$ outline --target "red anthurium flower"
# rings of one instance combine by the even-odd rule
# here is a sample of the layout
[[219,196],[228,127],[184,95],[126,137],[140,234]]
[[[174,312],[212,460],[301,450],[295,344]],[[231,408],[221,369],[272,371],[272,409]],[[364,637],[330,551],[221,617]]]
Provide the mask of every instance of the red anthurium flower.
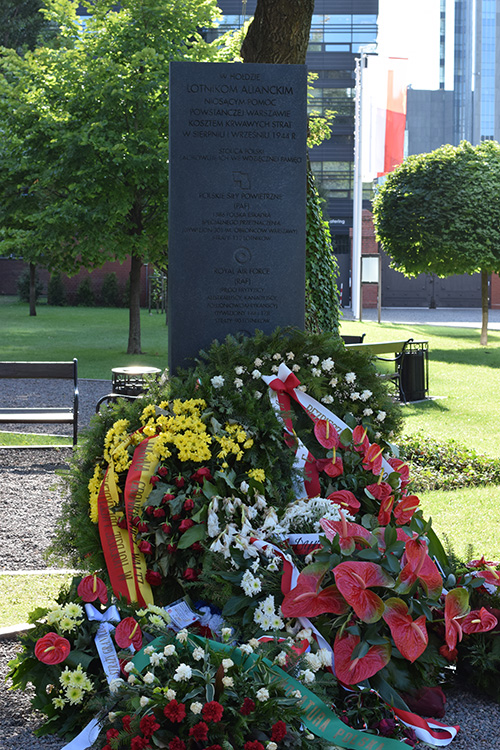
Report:
[[281,606],[282,613],[286,617],[313,617],[324,613],[343,614],[348,610],[348,606],[340,594],[336,586],[331,585],[321,591],[320,585],[327,571],[322,564],[317,563],[308,566],[300,573],[295,587],[287,593]]
[[378,522],[380,526],[386,526],[390,523],[391,514],[394,502],[394,498],[391,496],[381,499],[381,502],[378,515]]
[[466,589],[462,588],[455,588],[447,593],[445,601],[445,638],[447,646],[451,650],[455,649],[457,642],[462,641],[462,627],[460,621],[469,611],[469,595]]
[[367,430],[360,425],[357,425],[354,429],[352,434],[354,450],[359,453],[364,453],[368,450],[369,446],[369,440],[367,436]]
[[409,523],[415,511],[419,504],[419,498],[415,495],[408,495],[398,502],[394,509],[394,514],[397,524],[401,526]]
[[405,545],[405,553],[404,558],[406,562],[399,577],[397,588],[400,593],[406,593],[416,581],[420,582],[424,587],[429,597],[436,599],[441,595],[442,589],[442,578],[436,565],[429,557],[426,542],[422,539],[409,539]]
[[464,633],[468,634],[480,632],[486,632],[495,628],[498,622],[497,618],[493,614],[483,607],[479,610],[473,610],[461,620],[461,626]]
[[334,568],[335,581],[338,589],[344,598],[351,606],[358,617],[363,621],[369,623],[378,621],[382,616],[384,609],[384,604],[381,598],[369,588],[381,586],[391,588],[395,583],[380,566],[372,562],[348,561],[341,563]]
[[131,644],[137,650],[141,648],[142,644],[142,633],[138,623],[137,623],[133,617],[126,617],[117,626],[115,632],[115,640],[118,646],[123,649],[128,648]]
[[389,627],[396,646],[404,658],[408,659],[412,663],[423,653],[427,646],[428,642],[428,636],[426,628],[426,618],[424,614],[414,621],[408,611],[408,607],[404,601],[398,598],[392,597],[385,601],[385,610],[383,614],[383,618]]
[[365,452],[362,464],[363,468],[367,471],[371,471],[374,475],[379,475],[382,468],[382,460],[383,448],[373,442]]
[[37,659],[45,664],[51,665],[60,663],[64,661],[70,653],[71,647],[69,641],[61,636],[54,632],[49,632],[37,641],[34,651]]
[[374,675],[388,663],[390,659],[391,649],[389,643],[382,645],[372,645],[365,656],[352,659],[352,654],[355,648],[360,642],[360,637],[345,632],[341,637],[337,636],[335,640],[334,647],[335,672],[338,679],[345,684],[356,684]]
[[342,554],[349,555],[354,551],[356,543],[360,543],[368,547],[367,541],[371,539],[371,533],[361,525],[347,521],[342,511],[338,510],[341,516],[342,521],[333,521],[329,519],[321,519],[320,524],[330,542],[338,535],[339,539],[339,544]]
[[314,433],[316,438],[321,445],[329,450],[338,448],[340,444],[340,441],[338,433],[334,426],[327,420],[320,419],[315,422],[314,429]]
[[106,585],[102,580],[95,575],[84,576],[80,582],[77,589],[77,593],[84,602],[92,602],[98,599],[102,604],[106,604],[108,598]]
[[496,567],[500,563],[485,560],[484,555],[479,559],[469,561],[466,565],[469,569],[470,568]]
[[335,478],[343,474],[343,463],[341,458],[337,457],[328,462],[324,468],[325,473],[332,478]]
[[382,481],[378,483],[373,483],[367,486],[366,489],[373,497],[381,501],[384,500],[393,495],[393,488],[386,482]]
[[408,464],[397,458],[389,458],[388,462],[393,469],[400,474],[401,482],[401,487],[405,487],[409,483],[410,479],[410,475],[409,468]]
[[488,583],[496,586],[500,586],[500,571],[495,570],[491,568],[487,570],[481,570],[477,572],[478,576],[484,579],[485,583]]
[[339,490],[328,495],[328,499],[333,503],[340,506],[352,514],[356,514],[362,505],[352,492],[348,490]]

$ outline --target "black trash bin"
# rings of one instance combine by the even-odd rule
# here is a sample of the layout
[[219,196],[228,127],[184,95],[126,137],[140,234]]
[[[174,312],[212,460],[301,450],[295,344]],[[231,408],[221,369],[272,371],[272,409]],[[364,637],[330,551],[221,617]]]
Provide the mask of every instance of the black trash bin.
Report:
[[425,399],[428,392],[428,342],[409,342],[404,353],[400,367],[400,399],[403,401],[416,401]]

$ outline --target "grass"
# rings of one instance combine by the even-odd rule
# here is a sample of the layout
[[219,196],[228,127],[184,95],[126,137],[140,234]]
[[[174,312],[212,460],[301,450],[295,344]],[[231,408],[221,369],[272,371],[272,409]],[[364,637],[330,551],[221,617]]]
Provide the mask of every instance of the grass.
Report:
[[72,447],[72,438],[64,436],[60,436],[34,433],[24,433],[0,431],[0,446],[28,447],[33,446],[39,447],[43,446]]
[[5,627],[20,623],[28,622],[28,614],[36,606],[43,607],[55,604],[58,595],[63,585],[71,580],[71,574],[65,574],[15,575],[0,573],[0,627]]
[[438,439],[453,439],[464,445],[473,447],[477,452],[500,458],[500,442],[496,437],[500,415],[498,396],[500,389],[500,332],[490,330],[488,347],[479,346],[479,331],[474,329],[385,323],[344,321],[341,327],[341,334],[358,334],[366,332],[365,342],[391,340],[402,340],[412,337],[416,340],[427,340],[429,344],[429,375],[431,400],[404,406],[404,433],[413,434],[419,430]]
[[79,378],[105,379],[110,380],[112,367],[139,365],[154,366],[163,369],[167,366],[167,329],[164,315],[153,312],[150,316],[147,310],[141,310],[142,355],[130,355],[126,353],[128,338],[128,310],[111,308],[51,307],[42,302],[37,304],[37,315],[30,318],[28,304],[18,302],[14,297],[0,296],[0,359],[7,361],[66,360],[78,358]]

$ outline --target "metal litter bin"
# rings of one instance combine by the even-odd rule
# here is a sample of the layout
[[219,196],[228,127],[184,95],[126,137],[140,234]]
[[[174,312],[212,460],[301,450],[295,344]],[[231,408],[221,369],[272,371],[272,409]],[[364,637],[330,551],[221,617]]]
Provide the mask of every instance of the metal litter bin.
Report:
[[404,353],[400,367],[400,399],[403,401],[417,401],[425,399],[429,391],[428,378],[428,342],[409,342]]

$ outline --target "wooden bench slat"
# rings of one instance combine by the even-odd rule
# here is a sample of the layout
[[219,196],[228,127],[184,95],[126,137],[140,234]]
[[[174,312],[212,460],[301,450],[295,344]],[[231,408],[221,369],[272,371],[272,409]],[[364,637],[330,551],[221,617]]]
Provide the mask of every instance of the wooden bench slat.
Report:
[[72,379],[74,374],[74,364],[72,361],[68,362],[11,362],[0,361],[0,378],[10,378],[37,379],[41,378],[52,379]]
[[[370,352],[374,354],[388,353],[392,353],[396,354],[402,350],[408,339],[404,339],[406,340],[382,342],[367,342],[352,344],[345,344],[346,348],[355,351],[361,351]],[[425,341],[414,341],[413,344],[423,344],[428,343]]]
[[65,409],[56,408],[52,409],[48,408],[32,409],[6,409],[0,408],[0,423],[73,423],[73,410],[69,408]]

